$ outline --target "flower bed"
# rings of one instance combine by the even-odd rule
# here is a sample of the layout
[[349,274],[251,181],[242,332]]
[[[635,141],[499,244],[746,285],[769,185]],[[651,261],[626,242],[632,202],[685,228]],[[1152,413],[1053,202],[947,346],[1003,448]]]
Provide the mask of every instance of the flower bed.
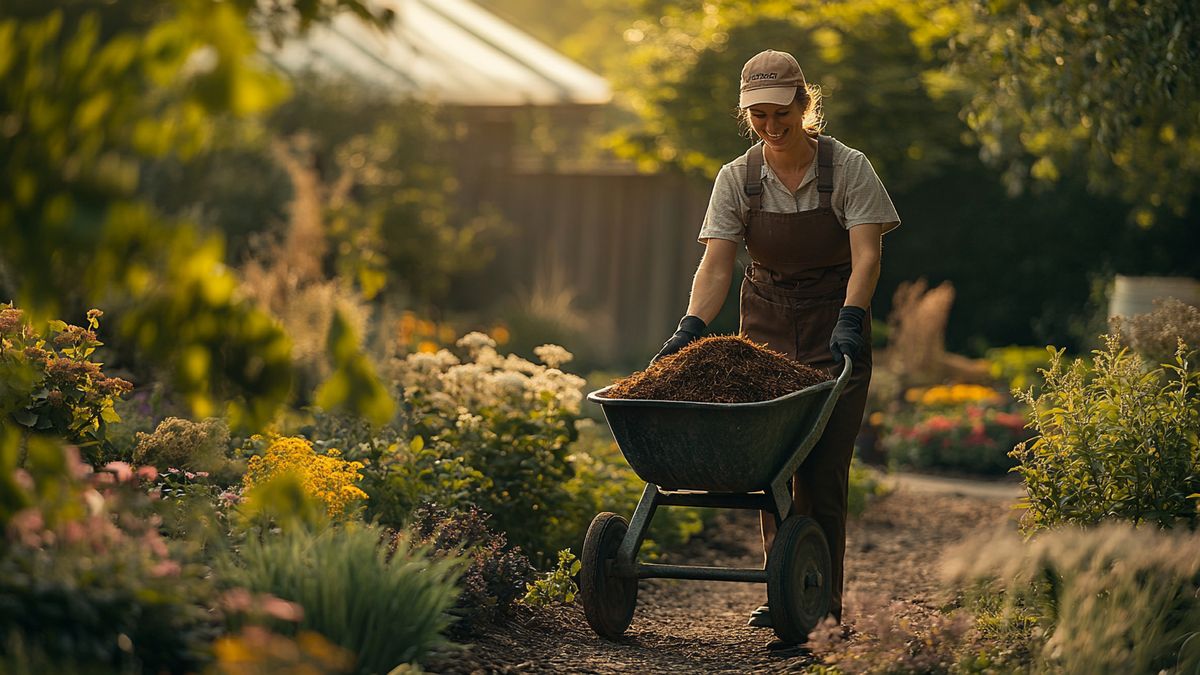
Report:
[[989,387],[977,385],[955,384],[907,390],[905,397],[908,407],[890,415],[874,412],[869,422],[878,428],[881,448],[885,450],[892,466],[943,469],[989,475],[1003,474],[1009,471],[1015,463],[1008,454],[1014,446],[1030,437],[1024,416],[1014,411],[1015,402],[1009,396]]

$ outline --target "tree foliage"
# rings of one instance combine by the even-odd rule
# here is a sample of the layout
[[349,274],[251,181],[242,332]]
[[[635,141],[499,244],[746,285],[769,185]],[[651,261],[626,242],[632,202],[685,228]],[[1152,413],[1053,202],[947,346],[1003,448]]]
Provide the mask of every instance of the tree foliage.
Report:
[[1135,205],[1136,222],[1147,227],[1163,209],[1182,216],[1200,185],[1200,5],[1190,0],[1069,0],[1064,2],[972,0],[961,29],[949,41],[951,62],[944,72],[963,81],[973,92],[963,111],[986,158],[1006,165],[1009,184],[1016,187],[1031,180],[1052,181],[1069,172],[1085,173],[1092,188],[1118,195]]
[[284,6],[250,1],[222,2],[35,3],[24,0],[7,7],[0,29],[0,167],[7,179],[0,185],[0,287],[39,317],[82,303],[133,308],[121,317],[122,333],[173,371],[177,385],[199,415],[209,414],[220,400],[242,400],[234,410],[240,421],[260,421],[287,397],[290,386],[287,338],[268,316],[236,297],[234,276],[226,269],[221,239],[202,234],[187,220],[164,217],[138,194],[141,164],[149,158],[192,156],[211,141],[218,119],[261,114],[286,97],[288,87],[256,60],[255,23],[270,31],[297,30],[347,8],[367,14],[366,4],[357,0],[305,1]]
[[[1193,251],[1200,235],[1178,212],[1196,198],[1194,146],[1197,96],[1183,85],[1195,78],[1194,40],[1180,41],[1194,29],[1187,2],[1109,3],[1089,11],[1082,2],[1054,3],[978,2],[974,0],[773,0],[752,3],[741,0],[643,0],[632,3],[571,0],[589,9],[589,19],[559,43],[564,51],[607,74],[632,116],[608,140],[615,151],[648,169],[678,167],[707,180],[749,146],[749,138],[738,137],[735,111],[740,65],[761,48],[786,49],[797,55],[809,81],[822,87],[828,133],[868,154],[907,225],[889,239],[875,310],[880,317],[888,312],[890,290],[902,281],[925,277],[933,284],[950,278],[960,292],[946,336],[951,349],[974,350],[993,344],[1036,341],[1085,346],[1103,329],[1093,319],[1103,309],[1095,286],[1112,274],[1199,274]],[[1048,35],[1065,27],[1096,36],[1112,54],[1166,54],[1124,64],[1129,74],[1086,64],[1079,37],[1070,42],[1077,76],[1060,73]],[[1077,126],[1068,131],[1045,111],[1087,104],[1094,133],[1101,117],[1112,131],[1105,141]],[[1081,11],[1141,36],[1127,45],[1110,44],[1102,26],[1076,25]],[[489,0],[532,22],[524,0]],[[1105,144],[1131,148],[1128,155],[1089,151]],[[1153,81],[1176,83],[1137,101]],[[1042,16],[1037,41],[1027,39],[1033,15]],[[1100,94],[1104,87],[1121,90],[1115,106]],[[1143,226],[1157,203],[1161,207],[1153,229]],[[1024,92],[1022,99],[1002,98],[1007,89]],[[1025,15],[1024,33],[1008,25]],[[1158,100],[1157,118],[1143,111]],[[1174,119],[1169,128],[1148,119]]]

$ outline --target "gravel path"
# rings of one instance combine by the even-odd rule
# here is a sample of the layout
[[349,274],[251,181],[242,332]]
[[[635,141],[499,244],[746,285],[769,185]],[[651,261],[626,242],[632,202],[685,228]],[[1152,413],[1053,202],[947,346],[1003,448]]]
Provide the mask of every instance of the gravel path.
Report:
[[[464,653],[427,665],[435,673],[693,673],[800,672],[820,659],[803,646],[777,652],[766,649],[774,633],[744,626],[748,613],[765,599],[765,587],[758,584],[669,580],[642,581],[635,618],[621,643],[605,642],[590,630],[578,606],[523,613],[503,625],[491,627]],[[937,573],[940,552],[975,531],[990,529],[1015,516],[1012,506],[1022,491],[1013,483],[984,483],[927,476],[901,475],[890,479],[895,491],[871,505],[865,514],[848,525],[846,620],[853,621],[856,606],[883,605],[899,600],[897,611],[917,626],[930,620],[947,599],[940,590]],[[763,563],[755,513],[724,510],[672,563],[756,566]]]

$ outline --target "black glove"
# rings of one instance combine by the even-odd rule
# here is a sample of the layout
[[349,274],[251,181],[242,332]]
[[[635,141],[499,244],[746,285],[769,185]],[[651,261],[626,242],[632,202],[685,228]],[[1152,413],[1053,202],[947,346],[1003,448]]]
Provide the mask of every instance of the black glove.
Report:
[[663,357],[677,352],[687,345],[701,336],[708,326],[702,319],[693,315],[688,315],[682,318],[675,333],[665,342],[655,357],[651,360],[651,364]]
[[866,342],[863,336],[863,324],[866,314],[864,309],[854,306],[845,306],[840,310],[838,320],[833,330],[830,341],[830,348],[836,363],[841,364],[844,359],[844,355],[848,355],[852,358],[856,357],[866,346]]

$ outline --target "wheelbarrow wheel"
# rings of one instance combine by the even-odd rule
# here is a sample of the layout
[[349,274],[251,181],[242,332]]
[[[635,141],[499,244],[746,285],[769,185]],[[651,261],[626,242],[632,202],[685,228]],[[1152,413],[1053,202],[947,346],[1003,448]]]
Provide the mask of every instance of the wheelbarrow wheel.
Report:
[[823,532],[815,520],[805,516],[793,515],[784,520],[777,533],[767,560],[768,594],[771,618],[775,633],[781,640],[791,643],[803,643],[809,634],[828,613],[831,605],[831,566],[829,549]]
[[580,595],[588,623],[598,635],[611,640],[619,639],[631,623],[636,603],[638,587],[637,578],[622,578],[615,575],[615,563],[617,551],[628,529],[628,522],[619,515],[609,512],[603,512],[594,517],[587,531],[582,552],[579,581]]

